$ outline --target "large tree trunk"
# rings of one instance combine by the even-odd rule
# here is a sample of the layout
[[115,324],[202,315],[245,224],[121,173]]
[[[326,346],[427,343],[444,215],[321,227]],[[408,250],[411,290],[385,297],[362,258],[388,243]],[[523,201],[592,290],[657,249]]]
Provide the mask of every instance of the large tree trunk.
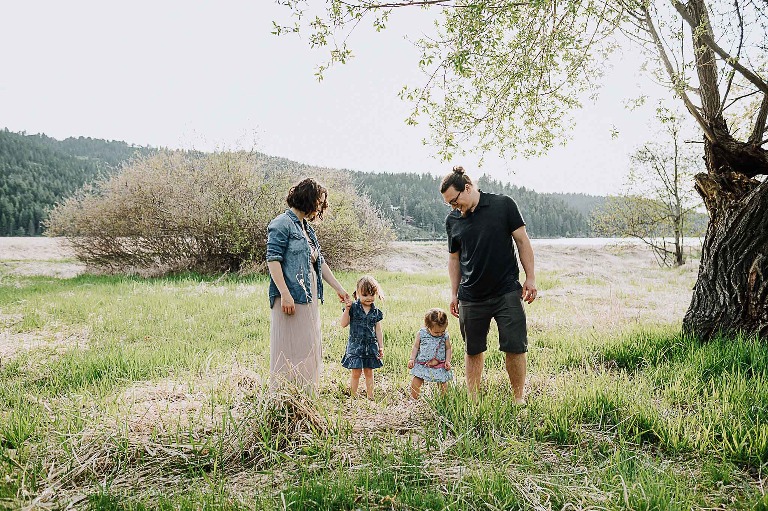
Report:
[[684,332],[706,341],[719,334],[731,335],[739,332],[768,338],[768,181],[760,182],[735,173],[714,176],[710,173],[697,175],[697,187],[704,198],[710,212],[710,221],[704,242],[698,278],[694,288],[692,301],[683,323]]
[[718,334],[729,335],[740,333],[768,338],[768,181],[758,181],[753,177],[768,173],[768,153],[760,145],[768,109],[768,95],[764,98],[753,134],[747,142],[736,140],[731,134],[722,113],[717,60],[714,49],[714,37],[705,0],[691,0],[676,6],[682,14],[687,13],[691,21],[692,33],[701,102],[700,110],[687,103],[690,112],[700,123],[705,133],[704,152],[707,173],[696,175],[696,186],[711,216],[703,246],[698,278],[694,288],[691,304],[683,322],[684,332],[707,341]]

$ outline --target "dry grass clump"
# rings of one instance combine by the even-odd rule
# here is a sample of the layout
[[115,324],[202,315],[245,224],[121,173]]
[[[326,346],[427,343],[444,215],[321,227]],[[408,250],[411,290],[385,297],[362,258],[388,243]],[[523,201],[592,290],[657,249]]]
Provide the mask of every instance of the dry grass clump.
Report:
[[[236,384],[236,401],[229,406],[211,404],[206,398],[206,389],[194,391],[183,384],[166,380],[155,386],[147,384],[136,386],[124,393],[118,401],[120,407],[132,402],[125,419],[113,419],[90,427],[75,435],[62,435],[64,442],[52,442],[56,447],[38,455],[48,475],[35,499],[29,504],[33,508],[77,503],[81,495],[101,481],[110,481],[110,490],[116,493],[125,491],[137,498],[142,498],[135,490],[142,487],[145,496],[158,489],[165,495],[183,492],[189,485],[190,477],[204,477],[211,474],[236,475],[247,470],[273,468],[290,459],[303,448],[329,432],[330,423],[317,408],[311,396],[294,387],[286,385],[276,389],[266,389],[257,378],[241,374],[227,383]],[[200,420],[206,411],[213,416]],[[169,427],[174,422],[177,430]]]
[[[87,187],[55,208],[49,217],[47,234],[68,237],[77,258],[90,266],[109,272],[121,273],[160,274],[188,270],[204,273],[263,270],[268,222],[286,208],[285,199],[290,186],[306,175],[297,170],[271,170],[258,154],[243,152],[224,152],[201,154],[175,151],[159,153],[133,160],[114,176],[91,187]],[[392,237],[388,226],[367,197],[361,196],[348,178],[330,170],[321,170],[315,176],[329,189],[329,202],[333,208],[317,226],[326,258],[338,267],[348,265],[363,246],[369,254],[381,252]]]
[[[317,397],[287,383],[269,389],[258,373],[237,364],[221,373],[191,383],[169,378],[158,382],[140,382],[121,392],[108,407],[117,409],[117,414],[97,412],[111,417],[76,433],[56,434],[57,439],[49,444],[53,447],[37,454],[34,462],[42,465],[47,476],[28,505],[30,509],[84,505],[84,495],[92,494],[94,486],[108,481],[111,495],[125,495],[139,502],[159,494],[170,497],[186,492],[194,480],[222,478],[233,491],[272,483],[302,467],[295,464],[306,457],[307,447],[328,445],[329,439],[341,444],[333,449],[338,463],[357,469],[359,460],[350,458],[350,445],[358,445],[360,438],[387,431],[413,438],[420,436],[426,417],[432,417],[434,412],[424,401],[416,403],[398,400],[381,409],[378,403],[355,400],[344,415],[333,419],[317,405]],[[271,477],[258,476],[259,471],[270,471]],[[441,458],[445,453],[441,450],[432,454]],[[347,418],[360,428],[347,423]]]
[[243,415],[233,422],[226,432],[221,453],[222,463],[236,472],[235,467],[245,468],[249,467],[264,468],[274,463],[289,459],[303,447],[312,443],[315,439],[327,436],[331,428],[329,421],[320,413],[313,398],[300,389],[287,384],[274,389],[254,395],[233,411],[233,415]]

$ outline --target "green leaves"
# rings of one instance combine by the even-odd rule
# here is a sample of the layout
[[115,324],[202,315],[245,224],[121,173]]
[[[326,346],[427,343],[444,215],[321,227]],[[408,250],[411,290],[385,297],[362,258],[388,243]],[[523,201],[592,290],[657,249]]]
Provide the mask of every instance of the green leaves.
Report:
[[[428,141],[445,160],[469,149],[483,152],[495,149],[501,154],[533,156],[545,152],[558,141],[563,141],[572,125],[571,110],[580,107],[579,95],[595,88],[601,59],[609,50],[608,37],[619,23],[621,12],[597,1],[565,1],[537,0],[525,3],[482,1],[453,7],[440,7],[434,33],[422,37],[415,42],[422,54],[418,64],[428,78],[424,84],[406,86],[399,95],[403,100],[413,103],[413,109],[405,121],[409,125],[418,124],[422,117],[428,117],[432,135]],[[309,32],[310,47],[330,46],[329,60],[319,66],[316,74],[319,80],[334,63],[344,63],[353,55],[345,42],[355,29],[368,18],[376,31],[384,31],[394,8],[418,5],[429,6],[434,2],[410,2],[378,3],[362,0],[347,2],[328,0],[311,21],[302,27]],[[285,2],[296,17],[306,19],[305,3]]]

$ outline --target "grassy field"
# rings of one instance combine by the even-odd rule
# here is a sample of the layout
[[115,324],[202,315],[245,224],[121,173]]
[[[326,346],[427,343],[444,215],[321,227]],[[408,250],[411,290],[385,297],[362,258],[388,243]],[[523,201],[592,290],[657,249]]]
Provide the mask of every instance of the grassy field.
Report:
[[[410,264],[406,271],[375,271],[385,290],[385,366],[376,372],[376,399],[352,398],[344,394],[348,373],[339,365],[348,332],[338,326],[339,306],[329,299],[322,307],[325,370],[319,396],[313,399],[294,391],[267,392],[269,319],[265,278],[203,278],[191,275],[154,279],[55,273],[56,256],[37,257],[38,271],[30,270],[28,258],[0,254],[0,507],[124,509],[768,509],[765,491],[768,462],[768,347],[748,339],[727,339],[701,346],[678,335],[696,273],[695,265],[673,270],[658,269],[650,255],[639,248],[536,246],[540,298],[528,308],[530,341],[527,407],[513,407],[502,358],[494,347],[488,353],[483,393],[478,403],[468,401],[463,383],[463,347],[454,318],[448,327],[455,341],[456,383],[444,397],[427,383],[421,402],[410,402],[405,392],[409,377],[406,365],[414,335],[426,308],[448,304],[448,279],[427,248],[417,250],[433,259],[423,266]],[[350,289],[358,273],[339,273],[340,280]]]

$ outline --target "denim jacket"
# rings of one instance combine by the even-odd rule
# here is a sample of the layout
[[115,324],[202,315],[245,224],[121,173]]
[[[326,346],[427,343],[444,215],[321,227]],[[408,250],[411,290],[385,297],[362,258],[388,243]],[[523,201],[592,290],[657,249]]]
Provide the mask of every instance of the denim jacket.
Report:
[[[311,286],[310,269],[314,269],[317,276],[317,290],[319,302],[323,301],[322,268],[323,257],[320,253],[320,246],[313,228],[306,220],[303,221],[310,239],[318,249],[318,257],[312,268],[310,247],[303,233],[299,218],[289,208],[284,213],[274,218],[268,225],[268,232],[266,256],[266,262],[277,261],[281,263],[283,275],[289,291],[296,304],[305,304],[313,301]],[[270,308],[272,308],[276,299],[280,297],[280,292],[270,276],[269,295]]]

